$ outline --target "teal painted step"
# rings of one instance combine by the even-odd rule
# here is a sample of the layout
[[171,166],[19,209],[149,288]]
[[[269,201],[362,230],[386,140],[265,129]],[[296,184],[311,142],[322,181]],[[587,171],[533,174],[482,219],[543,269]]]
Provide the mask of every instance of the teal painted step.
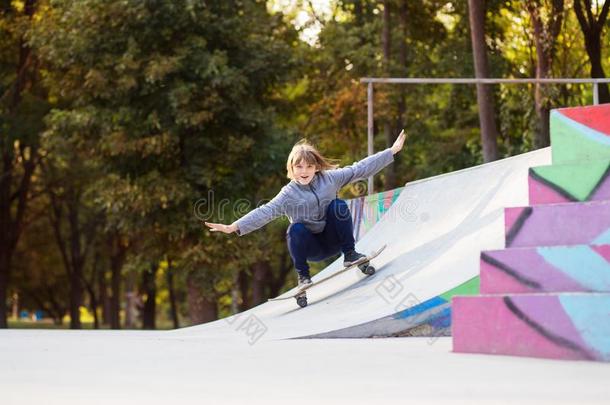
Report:
[[551,110],[550,121],[552,156],[553,164],[558,164],[586,160],[610,159],[610,103],[602,105]]

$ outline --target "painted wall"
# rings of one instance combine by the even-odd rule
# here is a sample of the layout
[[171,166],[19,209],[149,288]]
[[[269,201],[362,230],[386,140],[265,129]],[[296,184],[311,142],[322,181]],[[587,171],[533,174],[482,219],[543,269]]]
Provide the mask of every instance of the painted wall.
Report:
[[547,292],[610,292],[610,245],[575,245],[573,246],[559,246],[528,248],[518,248],[481,252],[481,294],[520,293]]
[[389,209],[393,203],[397,200],[404,187],[401,187],[396,189],[373,194],[369,196],[357,197],[346,201],[350,209],[354,226],[354,237],[356,241],[363,237],[379,220]]
[[610,159],[610,104],[601,104],[603,105],[559,109],[551,110],[550,125],[553,164],[558,164],[575,161],[605,159]]
[[498,354],[563,359],[610,361],[610,104],[605,105],[560,109],[551,111],[552,166],[530,167],[528,179],[529,206],[505,208],[505,249],[484,251],[480,255],[480,288],[482,296],[455,296],[451,302],[453,343],[455,352]]
[[524,207],[505,208],[505,247],[531,247],[561,245],[588,244],[610,244],[610,201],[543,205]]
[[495,354],[538,357],[557,359],[610,361],[610,294],[543,294],[501,295],[473,297],[453,297],[452,304],[454,313],[452,326],[453,348],[454,352]]
[[531,205],[571,202],[576,202],[610,200],[610,160],[597,160],[582,163],[535,167],[530,169],[528,178],[529,194],[529,201]]

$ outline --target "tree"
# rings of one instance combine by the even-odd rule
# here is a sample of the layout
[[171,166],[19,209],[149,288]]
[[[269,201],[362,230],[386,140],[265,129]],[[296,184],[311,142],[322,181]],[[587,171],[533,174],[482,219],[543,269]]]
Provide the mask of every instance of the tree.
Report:
[[[579,22],[584,38],[585,46],[589,59],[591,67],[590,74],[592,78],[606,78],[602,62],[602,43],[601,39],[610,9],[610,0],[605,0],[600,10],[598,1],[596,3],[598,7],[597,15],[593,14],[591,0],[574,0],[574,10]],[[607,84],[598,84],[600,103],[610,103],[610,92]]]
[[[50,91],[59,101],[49,118],[50,132],[59,137],[71,134],[87,145],[104,171],[96,186],[99,190],[99,201],[107,218],[108,232],[117,232],[132,243],[117,263],[141,257],[144,250],[157,264],[167,253],[161,241],[170,240],[182,248],[174,262],[188,277],[188,292],[195,321],[210,320],[217,315],[217,284],[231,273],[221,252],[227,248],[221,240],[205,238],[202,227],[193,213],[194,203],[213,191],[215,203],[231,200],[235,195],[250,196],[260,186],[261,180],[281,167],[286,144],[284,130],[275,125],[276,92],[280,84],[291,77],[295,63],[291,47],[296,35],[282,21],[281,16],[269,16],[264,3],[252,0],[205,3],[163,0],[142,2],[126,9],[122,1],[81,0],[54,3],[38,22],[33,42],[44,58]],[[221,215],[211,203],[211,215]],[[135,266],[142,271],[149,271],[149,266]],[[228,211],[229,218],[237,213]]]
[[[534,38],[536,49],[536,78],[541,79],[549,77],[551,72],[557,46],[557,40],[562,27],[564,8],[564,0],[550,0],[550,6],[543,7],[541,0],[527,0],[525,4],[530,16],[534,34]],[[536,134],[534,142],[535,147],[540,148],[550,145],[550,101],[544,89],[549,87],[538,83],[535,87],[535,96],[536,110],[540,124],[540,129]],[[542,15],[546,10],[546,23]]]
[[0,38],[1,44],[0,61],[0,153],[2,161],[0,168],[0,244],[0,328],[8,327],[6,316],[7,290],[11,279],[14,257],[20,237],[23,233],[33,177],[40,160],[38,138],[43,127],[42,120],[48,110],[44,90],[40,88],[37,57],[26,40],[37,4],[36,0],[28,0],[20,6],[15,2],[4,2],[0,4]]
[[[481,142],[483,146],[483,155],[486,162],[492,161],[498,159],[497,144],[498,133],[495,118],[492,93],[489,85],[477,83],[477,97],[479,109],[479,116],[481,132]],[[469,17],[471,29],[471,37],[476,78],[485,78],[489,77],[489,71],[485,35],[485,22],[486,6],[484,1],[476,0],[469,0]]]

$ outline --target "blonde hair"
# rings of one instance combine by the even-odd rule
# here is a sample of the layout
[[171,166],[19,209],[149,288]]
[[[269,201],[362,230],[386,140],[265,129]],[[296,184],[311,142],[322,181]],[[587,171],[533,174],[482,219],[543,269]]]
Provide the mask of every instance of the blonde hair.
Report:
[[293,181],[294,177],[293,166],[302,162],[303,161],[308,164],[312,164],[316,166],[316,170],[323,171],[337,168],[339,165],[334,163],[329,159],[325,158],[316,148],[305,139],[302,139],[294,145],[288,157],[286,165],[287,177]]

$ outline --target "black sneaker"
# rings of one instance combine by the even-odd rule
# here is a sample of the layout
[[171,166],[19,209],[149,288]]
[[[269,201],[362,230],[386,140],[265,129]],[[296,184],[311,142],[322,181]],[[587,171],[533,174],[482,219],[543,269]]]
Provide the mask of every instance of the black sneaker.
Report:
[[299,275],[298,278],[298,288],[300,289],[307,286],[312,284],[312,282],[311,278],[307,276],[303,276]]
[[354,250],[353,250],[346,253],[344,253],[344,264],[343,262],[344,267],[348,267],[352,265],[354,263],[364,258],[366,258],[366,255],[359,253]]

